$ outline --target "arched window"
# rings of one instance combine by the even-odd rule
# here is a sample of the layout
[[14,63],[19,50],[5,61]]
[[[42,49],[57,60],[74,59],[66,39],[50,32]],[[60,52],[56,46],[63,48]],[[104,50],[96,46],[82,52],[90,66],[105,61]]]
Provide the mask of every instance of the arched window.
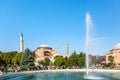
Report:
[[52,56],[51,52],[48,51],[44,51],[44,56]]

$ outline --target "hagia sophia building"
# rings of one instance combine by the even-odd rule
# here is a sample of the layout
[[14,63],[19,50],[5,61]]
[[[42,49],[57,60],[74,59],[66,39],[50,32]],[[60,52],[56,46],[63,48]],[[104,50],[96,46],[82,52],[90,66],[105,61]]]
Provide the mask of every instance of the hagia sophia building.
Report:
[[38,65],[38,62],[44,60],[45,58],[49,58],[51,62],[54,62],[54,58],[55,56],[59,56],[59,55],[58,51],[53,49],[49,46],[44,44],[40,45],[35,51],[36,58],[35,59],[35,65]]
[[[59,50],[55,49],[54,49],[48,45],[45,44],[41,44],[40,46],[36,48],[35,53],[35,64],[36,66],[40,64],[37,62],[44,60],[45,58],[49,58],[51,62],[54,62],[54,57],[59,56],[60,56]],[[21,32],[20,37],[20,52],[24,52],[24,44],[23,35]],[[67,42],[66,47],[66,57],[69,57],[68,53],[70,52],[68,51],[69,49],[68,50],[69,46]]]

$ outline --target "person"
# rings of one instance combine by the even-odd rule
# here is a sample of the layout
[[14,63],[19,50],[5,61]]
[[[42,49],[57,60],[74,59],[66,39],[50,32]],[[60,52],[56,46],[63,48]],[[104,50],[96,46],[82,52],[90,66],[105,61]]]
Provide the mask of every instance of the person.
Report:
[[7,74],[8,69],[6,65],[4,68],[5,75],[6,74]]
[[13,72],[17,72],[18,71],[18,67],[16,65],[15,67],[14,65]]
[[4,66],[1,68],[1,72],[4,74]]
[[2,75],[2,68],[0,68],[0,75]]

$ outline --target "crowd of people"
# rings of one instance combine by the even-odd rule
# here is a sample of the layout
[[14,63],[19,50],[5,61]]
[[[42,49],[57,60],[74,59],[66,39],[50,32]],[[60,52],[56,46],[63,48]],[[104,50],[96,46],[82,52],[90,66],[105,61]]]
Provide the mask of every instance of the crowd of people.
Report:
[[4,66],[0,68],[0,72],[1,70],[0,74],[7,74],[10,69],[11,71],[12,72],[18,72],[19,71],[19,67],[18,66],[8,67]]

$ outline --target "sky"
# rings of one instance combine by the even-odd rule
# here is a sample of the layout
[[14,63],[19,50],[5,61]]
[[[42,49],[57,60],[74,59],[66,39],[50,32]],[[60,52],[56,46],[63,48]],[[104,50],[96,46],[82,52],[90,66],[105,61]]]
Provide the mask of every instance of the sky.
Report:
[[59,53],[62,55],[65,55],[66,48],[66,44],[68,41],[69,45],[69,54],[72,54],[76,49],[77,53],[81,52],[85,52],[86,46],[85,48],[86,42],[86,22],[85,24],[86,13],[89,13],[93,24],[90,35],[92,40],[90,43],[91,45],[91,53],[97,55],[104,55],[110,51],[113,47],[116,44],[120,42],[120,0],[0,0],[0,51],[4,52],[13,51],[20,51],[19,47],[20,37],[20,32],[24,33],[23,34],[24,40],[24,46],[25,48],[29,48],[30,50],[34,50],[42,44],[46,44],[50,46],[54,49],[59,49]]

